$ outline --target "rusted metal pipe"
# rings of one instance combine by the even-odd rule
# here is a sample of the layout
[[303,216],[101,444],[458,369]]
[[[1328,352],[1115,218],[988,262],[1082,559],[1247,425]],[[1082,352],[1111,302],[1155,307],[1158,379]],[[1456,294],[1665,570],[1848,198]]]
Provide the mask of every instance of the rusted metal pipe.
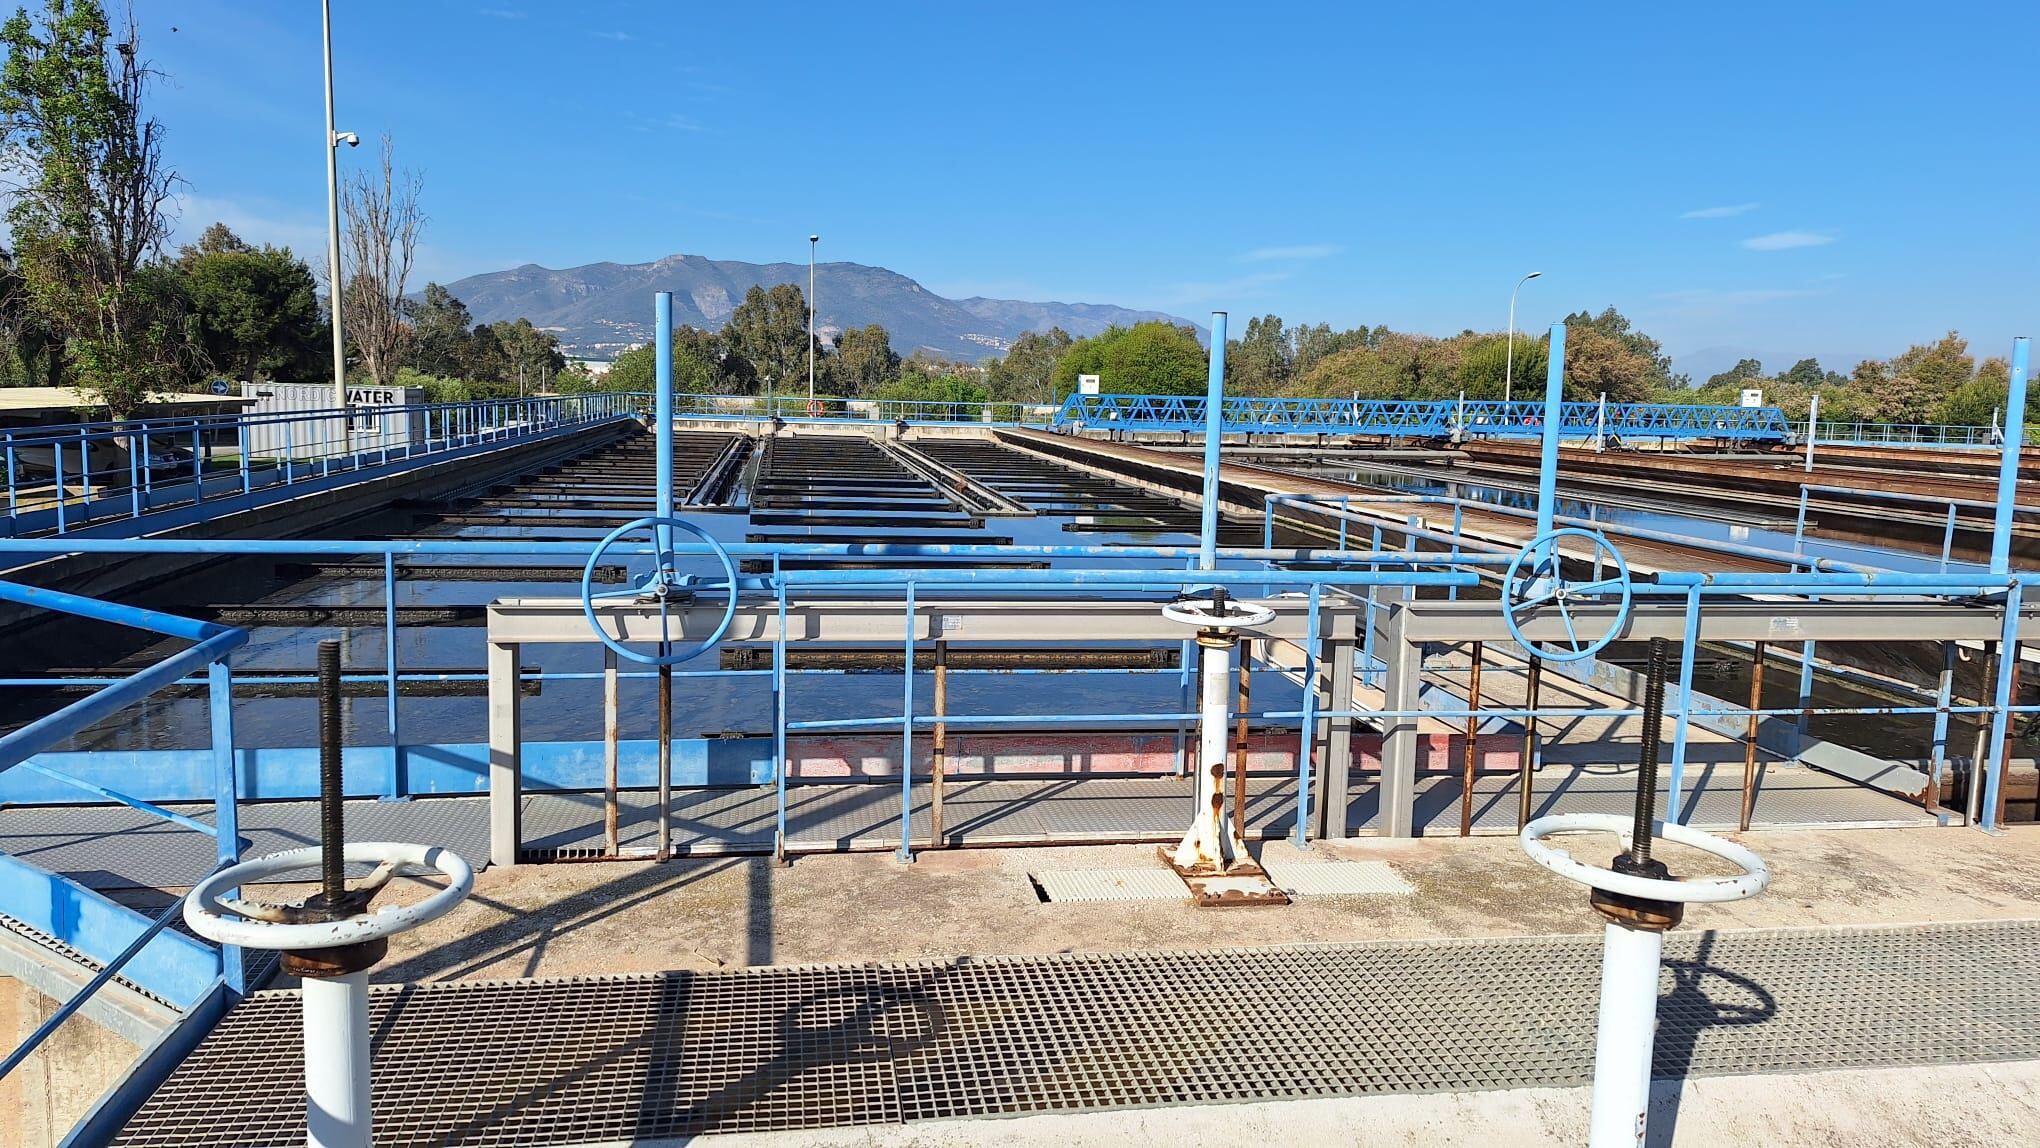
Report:
[[933,712],[937,719],[933,731],[931,753],[931,847],[941,847],[944,839],[943,815],[944,783],[946,768],[946,723],[938,719],[946,716],[948,652],[948,642],[938,641],[932,653],[934,678],[933,689]]
[[1669,643],[1663,638],[1650,638],[1643,710],[1638,776],[1630,854],[1631,861],[1638,866],[1647,865],[1651,860],[1655,803],[1669,650]]
[[1537,737],[1535,712],[1538,706],[1541,681],[1541,659],[1532,655],[1528,661],[1525,710],[1529,711],[1524,720],[1525,731],[1519,756],[1519,771],[1518,832],[1522,830],[1531,818],[1533,807],[1534,772],[1536,764]]
[[343,726],[340,684],[341,672],[341,643],[335,639],[320,640],[316,646],[319,693],[319,747],[321,886],[326,907],[340,907],[344,898],[344,829]]
[[[1761,717],[1752,711],[1747,722],[1744,769],[1739,821],[1739,830],[1748,832],[1752,821],[1757,762],[1758,738]],[[1767,644],[1761,640],[1753,645],[1749,699],[1749,709],[1755,711],[1762,708],[1762,692]]]
[[1473,817],[1474,787],[1478,758],[1478,733],[1482,662],[1484,658],[1482,642],[1471,642],[1471,666],[1468,689],[1468,714],[1465,737],[1460,837],[1470,836]]

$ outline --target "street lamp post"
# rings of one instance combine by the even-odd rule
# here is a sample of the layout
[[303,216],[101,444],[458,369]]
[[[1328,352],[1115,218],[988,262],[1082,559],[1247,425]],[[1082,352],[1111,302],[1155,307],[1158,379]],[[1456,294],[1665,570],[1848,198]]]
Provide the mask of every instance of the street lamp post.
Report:
[[1512,382],[1514,315],[1518,293],[1522,285],[1530,280],[1541,276],[1542,272],[1532,272],[1522,277],[1512,290],[1509,311],[1507,357],[1505,363],[1505,391],[1504,402],[1512,400]]
[[[359,146],[356,134],[337,132],[335,126],[331,23],[331,0],[325,0],[322,6],[325,96],[326,174],[329,205],[328,250],[329,293],[334,381],[333,401],[335,408],[344,412],[346,407],[346,394],[342,305],[341,231],[337,165],[337,150],[340,145]],[[343,416],[343,434],[352,432]]]
[[815,288],[815,253],[819,238],[818,234],[810,234],[810,282],[808,296],[808,390],[809,409],[812,413],[815,396],[815,339],[816,317]]

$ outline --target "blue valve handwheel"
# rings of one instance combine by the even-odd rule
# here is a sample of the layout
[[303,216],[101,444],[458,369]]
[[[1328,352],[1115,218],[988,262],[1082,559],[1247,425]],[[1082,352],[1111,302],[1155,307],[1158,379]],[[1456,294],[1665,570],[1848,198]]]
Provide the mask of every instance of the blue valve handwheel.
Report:
[[[726,548],[698,526],[679,518],[644,517],[622,525],[601,540],[587,562],[581,582],[581,597],[584,613],[593,632],[601,643],[623,658],[645,665],[671,666],[694,658],[714,647],[732,625],[738,602],[738,572]],[[677,650],[667,648],[664,654],[649,655],[636,652],[609,636],[600,623],[595,610],[594,576],[603,554],[624,535],[633,531],[660,527],[674,528],[692,535],[706,544],[722,566],[728,588],[727,599],[721,620],[708,637]],[[661,647],[670,647],[670,639],[665,636],[666,612],[661,610]]]

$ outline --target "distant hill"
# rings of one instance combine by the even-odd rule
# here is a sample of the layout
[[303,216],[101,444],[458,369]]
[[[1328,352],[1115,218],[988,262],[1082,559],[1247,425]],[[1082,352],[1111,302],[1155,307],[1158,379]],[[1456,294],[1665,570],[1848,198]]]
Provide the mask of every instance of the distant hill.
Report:
[[[806,290],[808,270],[804,263],[756,264],[676,254],[646,264],[597,263],[558,271],[533,265],[468,277],[447,285],[481,323],[523,317],[557,334],[570,357],[605,359],[652,337],[652,293],[672,290],[676,323],[718,330],[751,286],[794,283]],[[1152,320],[1188,323],[1163,313],[1096,304],[1043,303],[979,298],[952,300],[934,294],[910,278],[884,268],[838,262],[817,265],[818,326],[826,333],[876,322],[888,329],[894,349],[905,356],[922,347],[946,357],[972,361],[1002,353],[1021,333],[1057,326],[1080,338],[1108,327]]]

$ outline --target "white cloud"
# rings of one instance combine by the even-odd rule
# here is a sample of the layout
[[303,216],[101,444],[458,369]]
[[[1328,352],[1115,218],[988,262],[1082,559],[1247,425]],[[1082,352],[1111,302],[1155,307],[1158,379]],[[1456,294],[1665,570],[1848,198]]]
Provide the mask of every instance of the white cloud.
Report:
[[700,132],[706,130],[702,124],[691,117],[676,113],[668,116],[665,122],[666,126],[674,130],[692,132]]
[[1772,233],[1753,237],[1742,240],[1740,246],[1748,250],[1759,251],[1776,251],[1818,246],[1833,243],[1835,236],[1828,234],[1796,230]]
[[1263,247],[1249,251],[1240,256],[1240,260],[1249,262],[1270,261],[1304,261],[1322,259],[1336,254],[1343,250],[1342,246],[1333,244],[1304,244],[1296,245]]
[[478,10],[479,15],[505,20],[520,21],[528,18],[528,13],[521,11],[497,8],[483,8]]
[[1715,219],[1730,218],[1743,215],[1758,209],[1761,205],[1755,202],[1732,205],[1715,206],[1688,211],[1681,214],[1680,219]]
[[629,33],[618,31],[590,33],[595,37],[618,42],[628,42],[633,41],[637,38]]

